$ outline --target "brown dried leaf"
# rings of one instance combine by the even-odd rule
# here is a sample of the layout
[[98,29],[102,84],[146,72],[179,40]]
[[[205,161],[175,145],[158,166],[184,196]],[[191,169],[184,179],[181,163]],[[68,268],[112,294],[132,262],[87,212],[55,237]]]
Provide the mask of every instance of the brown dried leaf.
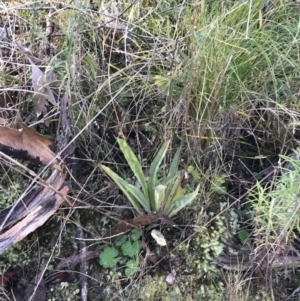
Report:
[[152,214],[146,214],[127,221],[123,221],[119,222],[119,224],[112,228],[108,234],[106,235],[117,235],[138,227],[142,227],[146,226],[150,224],[155,220],[157,219],[161,220],[162,223],[173,227],[177,227],[176,223],[170,218],[165,215],[161,214],[154,213]]
[[160,215],[153,213],[155,214],[147,214],[140,216],[128,221],[121,221],[117,226],[113,227],[107,235],[117,235],[128,231],[135,228],[140,227],[146,226],[152,223],[153,220],[158,219],[156,218]]
[[23,124],[22,129],[18,130],[5,127],[0,127],[0,145],[5,146],[14,150],[19,151],[27,152],[28,156],[33,159],[40,161],[42,164],[46,165],[50,164],[56,168],[60,169],[55,158],[55,155],[49,147],[52,145],[52,141],[46,138],[39,134],[35,131]]
[[169,226],[178,228],[177,224],[169,217],[163,214],[158,214],[157,219],[161,220],[162,223]]

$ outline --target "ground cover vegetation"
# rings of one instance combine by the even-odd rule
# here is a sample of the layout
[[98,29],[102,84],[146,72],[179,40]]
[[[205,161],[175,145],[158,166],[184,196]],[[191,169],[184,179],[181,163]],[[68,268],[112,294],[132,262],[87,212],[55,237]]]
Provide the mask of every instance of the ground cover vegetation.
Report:
[[299,80],[300,76],[300,2],[291,0],[161,1],[140,0],[134,1],[95,0],[51,1],[1,1],[0,6],[0,225],[0,292],[2,300],[229,300],[299,300],[300,272],[299,216],[300,126]]

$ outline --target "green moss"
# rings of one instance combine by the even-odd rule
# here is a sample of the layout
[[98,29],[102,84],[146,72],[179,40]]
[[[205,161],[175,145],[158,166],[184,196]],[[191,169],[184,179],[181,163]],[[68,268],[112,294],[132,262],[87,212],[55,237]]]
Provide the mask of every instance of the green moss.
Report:
[[1,255],[0,260],[0,270],[1,272],[5,272],[8,268],[13,268],[17,266],[21,267],[29,263],[30,259],[27,252],[22,252],[22,247],[20,243],[18,243],[9,249]]
[[[19,197],[21,194],[24,187],[26,186],[26,182],[23,177],[19,173],[9,172],[9,176],[5,177],[3,177],[1,182],[0,183],[0,210],[2,210],[8,207],[14,203]],[[6,171],[2,171],[3,173]],[[13,183],[12,181],[13,178]]]
[[165,280],[165,277],[161,276],[155,276],[155,277],[148,279],[147,283],[140,289],[139,298],[146,301],[169,301],[176,300],[180,301],[189,300],[185,298],[184,299],[179,288],[175,286],[176,287],[168,287],[168,285]]
[[80,300],[80,296],[79,295],[80,291],[78,288],[78,284],[74,283],[61,282],[60,284],[53,286],[50,287],[47,294],[47,300],[50,301],[60,301],[58,300],[73,301]]
[[187,267],[197,273],[201,274],[206,273],[210,271],[217,271],[216,267],[210,263],[215,258],[223,251],[224,245],[220,239],[228,236],[228,230],[223,217],[217,216],[208,227],[204,228],[204,227],[196,233],[190,243],[186,245],[181,245],[180,248],[185,253],[186,263]]

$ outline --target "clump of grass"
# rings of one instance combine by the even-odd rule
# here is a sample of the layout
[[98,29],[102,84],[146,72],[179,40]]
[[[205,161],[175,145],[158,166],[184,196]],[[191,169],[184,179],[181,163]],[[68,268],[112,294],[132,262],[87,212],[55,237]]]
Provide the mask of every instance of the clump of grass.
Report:
[[[297,37],[299,32],[298,21],[293,11],[296,7],[288,6],[276,6],[271,9],[264,5],[264,1],[254,1],[251,5],[246,1],[238,1],[231,6],[215,2],[204,12],[198,7],[200,17],[196,19],[194,31],[191,33],[192,37],[185,40],[193,43],[194,52],[189,55],[190,59],[184,61],[180,79],[183,85],[187,84],[191,71],[193,75],[193,88],[190,100],[190,106],[196,119],[200,121],[208,118],[212,120],[216,114],[222,112],[246,102],[257,95],[261,97],[271,97],[280,102],[284,90],[289,91],[285,83],[295,82],[299,69],[296,63],[299,58],[297,43]],[[292,67],[296,73],[289,74]]]

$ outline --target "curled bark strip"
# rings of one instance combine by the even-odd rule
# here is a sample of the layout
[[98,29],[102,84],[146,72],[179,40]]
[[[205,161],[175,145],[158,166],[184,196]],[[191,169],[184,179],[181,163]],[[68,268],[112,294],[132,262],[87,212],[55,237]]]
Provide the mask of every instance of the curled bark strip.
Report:
[[11,225],[19,220],[23,218],[29,213],[35,210],[38,206],[46,204],[48,199],[50,199],[55,193],[57,191],[61,188],[65,180],[65,174],[63,174],[57,170],[54,170],[51,175],[45,183],[46,187],[41,187],[36,190],[31,192],[26,196],[22,199],[19,200],[14,204],[10,207],[4,210],[0,214],[0,224],[2,229]]
[[[46,197],[41,200],[39,199],[38,205],[34,207],[26,217],[21,221],[5,232],[4,234],[0,235],[0,254],[1,254],[10,247],[24,238],[29,234],[45,223],[56,211],[64,201],[64,199],[66,196],[69,188],[64,186],[59,192],[61,193],[54,195],[53,190],[52,193],[53,195],[46,198]],[[42,190],[50,190],[49,188],[45,188]]]
[[40,186],[40,188],[30,191],[26,196],[16,203],[9,207],[1,211],[0,216],[0,224],[2,228],[6,228],[25,216],[28,212],[33,210],[34,206],[34,201],[39,193],[40,193],[42,189]]
[[27,159],[30,158],[39,162],[45,165],[49,165],[48,164],[61,171],[61,167],[59,166],[54,154],[50,148],[52,141],[39,134],[35,131],[28,127],[24,124],[22,124],[22,128],[18,130],[19,129],[13,129],[6,127],[0,127],[0,150],[9,155],[19,158]]

